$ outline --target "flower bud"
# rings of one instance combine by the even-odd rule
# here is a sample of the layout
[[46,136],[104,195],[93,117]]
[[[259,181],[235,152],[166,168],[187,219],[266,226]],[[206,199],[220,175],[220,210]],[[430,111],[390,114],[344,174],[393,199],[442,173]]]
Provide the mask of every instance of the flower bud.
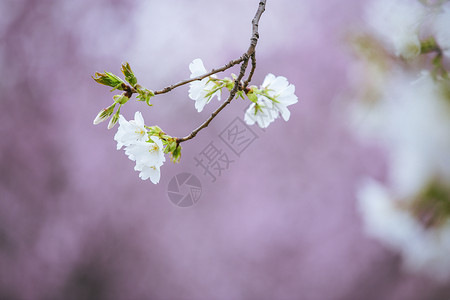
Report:
[[110,129],[112,129],[118,121],[119,119],[120,108],[112,117],[110,120],[110,121],[107,128]]
[[396,50],[396,55],[406,60],[411,60],[415,58],[419,55],[421,54],[421,44],[417,36],[413,36],[405,40],[402,44],[398,45],[398,47]]
[[96,125],[102,122],[108,118],[110,116],[111,116],[114,111],[114,110],[116,103],[115,103],[110,106],[106,108],[101,110],[96,117],[93,122],[94,125]]

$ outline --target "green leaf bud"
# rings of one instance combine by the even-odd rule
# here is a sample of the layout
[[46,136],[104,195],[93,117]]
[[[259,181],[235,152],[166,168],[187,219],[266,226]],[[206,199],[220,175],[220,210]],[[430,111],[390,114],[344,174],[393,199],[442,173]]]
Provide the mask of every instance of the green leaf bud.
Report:
[[143,88],[142,88],[138,85],[137,84],[136,89],[139,95],[137,97],[138,101],[145,101],[149,107],[153,105],[150,103],[150,98],[156,95],[153,92],[153,91]]
[[177,163],[180,161],[181,155],[181,146],[178,144],[175,149],[175,150],[172,151],[172,156],[171,158],[172,162]]
[[113,87],[113,91],[115,89],[123,90],[123,88],[122,84],[124,84],[123,80],[121,79],[117,76],[109,72],[104,71],[106,72],[105,73],[101,73],[97,72],[92,77],[96,82],[107,86]]
[[128,62],[126,62],[122,64],[122,66],[121,70],[125,77],[125,80],[131,84],[133,86],[135,86],[137,82],[137,79],[132,71]]
[[122,105],[126,103],[129,99],[123,92],[121,95],[114,95],[113,98],[115,102],[116,103]]
[[243,99],[244,100],[245,100],[244,96],[244,92],[242,90],[238,90],[236,93],[236,98],[240,98],[239,97]]

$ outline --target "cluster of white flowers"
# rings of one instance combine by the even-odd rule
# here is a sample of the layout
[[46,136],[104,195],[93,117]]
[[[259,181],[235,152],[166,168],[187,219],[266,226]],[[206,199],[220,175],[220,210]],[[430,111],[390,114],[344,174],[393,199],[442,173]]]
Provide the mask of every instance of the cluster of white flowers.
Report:
[[[245,122],[250,125],[257,123],[261,128],[265,128],[277,118],[281,114],[284,120],[288,121],[290,117],[290,112],[287,107],[298,102],[298,98],[295,94],[295,86],[289,83],[285,77],[268,74],[259,89],[253,85],[246,93],[255,96],[253,97],[248,96],[252,103],[245,113],[244,118]],[[221,93],[221,89],[227,86],[230,81],[229,79],[219,80],[214,80],[217,78],[213,76],[207,77],[199,81],[190,82],[189,97],[195,101],[195,106],[198,112],[202,111],[205,105],[215,96],[220,100]],[[201,59],[195,59],[189,66],[191,73],[191,78],[193,78],[206,74],[207,72]]]
[[134,120],[127,121],[121,114],[119,117],[119,128],[114,138],[117,142],[117,148],[118,150],[125,146],[125,153],[129,158],[131,160],[136,162],[135,170],[140,172],[139,177],[143,180],[150,179],[155,184],[159,182],[160,178],[160,168],[165,161],[165,158],[163,150],[163,144],[160,138],[156,136],[149,136],[141,113],[136,111]]
[[[374,0],[368,11],[372,38],[382,43],[382,47],[401,59],[395,60],[390,56],[380,53],[373,55],[373,47],[369,47],[371,52],[364,64],[370,72],[360,77],[369,82],[359,82],[358,86],[367,86],[371,91],[362,91],[366,101],[359,101],[352,108],[352,118],[355,123],[355,130],[366,140],[376,142],[386,150],[389,165],[386,183],[380,183],[370,178],[364,179],[357,194],[359,205],[367,233],[402,255],[405,265],[409,270],[425,272],[435,278],[445,280],[450,279],[450,196],[450,79],[445,62],[439,59],[450,53],[450,2],[432,6],[428,6],[418,2],[401,0]],[[434,41],[432,51],[423,51],[424,41]],[[432,64],[425,59],[433,60]],[[424,58],[418,58],[423,53]]]
[[[133,93],[137,94],[138,101],[144,101],[151,107],[150,100],[157,93],[144,88],[137,83],[137,79],[128,63],[123,63],[121,69],[126,81],[110,72],[97,73],[92,77],[98,83],[118,89],[123,91],[122,94],[113,96],[114,103],[108,107],[100,111],[93,123],[98,124],[110,118],[108,129],[113,128],[115,124],[119,122],[119,128],[114,138],[117,142],[117,149],[119,150],[125,147],[125,153],[131,161],[135,161],[135,170],[140,172],[139,177],[144,180],[149,179],[155,184],[160,181],[160,168],[165,161],[164,153],[170,153],[172,162],[179,162],[181,154],[181,148],[180,143],[195,136],[195,133],[185,138],[177,138],[167,135],[157,126],[148,127],[144,125],[144,120],[140,112],[136,112],[134,120],[127,121],[120,113],[122,106],[127,103]],[[198,112],[202,111],[207,103],[216,96],[220,102],[223,87],[230,91],[237,89],[236,97],[244,98],[245,94],[252,104],[245,114],[245,121],[249,124],[258,123],[260,127],[265,128],[280,115],[287,121],[291,115],[287,107],[299,101],[294,93],[296,88],[283,77],[276,77],[272,74],[268,74],[259,90],[256,86],[247,87],[243,82],[239,82],[239,90],[235,86],[236,76],[232,74],[233,79],[228,78],[220,79],[213,75],[209,75],[201,59],[195,59],[189,66],[191,73],[190,77],[192,81],[185,81],[190,82],[189,97],[195,101],[195,107]]]
[[[164,153],[171,154],[171,162],[179,162],[181,157],[181,143],[193,139],[199,131],[207,127],[210,122],[234,99],[239,98],[251,100],[252,104],[245,114],[245,120],[249,125],[257,122],[259,126],[265,128],[280,115],[287,121],[290,117],[288,106],[297,102],[298,100],[294,93],[296,88],[283,77],[279,77],[269,74],[260,88],[249,85],[254,73],[256,65],[255,57],[255,49],[259,36],[257,28],[260,18],[265,9],[265,1],[261,1],[252,22],[253,24],[250,48],[244,55],[220,68],[208,72],[200,58],[193,60],[189,66],[191,78],[155,91],[145,88],[141,85],[128,62],[122,63],[121,70],[123,77],[107,71],[94,73],[92,79],[98,83],[110,87],[114,91],[122,91],[113,96],[113,103],[99,112],[93,123],[98,124],[109,119],[108,129],[112,129],[118,122],[120,126],[114,138],[117,142],[117,149],[125,148],[125,154],[136,163],[135,170],[140,172],[139,177],[144,180],[149,179],[154,183],[160,182],[160,168],[165,161]],[[121,115],[121,109],[134,95],[137,101],[145,102],[149,106],[153,106],[152,98],[160,94],[167,93],[180,86],[189,84],[189,98],[195,101],[195,107],[198,112],[202,112],[206,104],[216,97],[220,102],[223,88],[229,91],[229,97],[200,126],[184,137],[174,137],[165,133],[157,126],[145,126],[141,112],[136,112],[134,120],[128,121]],[[216,74],[234,66],[240,66],[239,77],[231,73],[231,78],[218,78]],[[250,59],[251,61],[251,69],[245,82],[243,78],[248,70]]]
[[[423,271],[439,279],[450,279],[450,216],[444,216],[443,220],[431,224],[428,218],[435,219],[436,209],[447,209],[438,206],[440,200],[434,195],[427,195],[426,191],[430,185],[438,185],[444,194],[449,208],[450,206],[450,115],[450,99],[443,99],[440,89],[428,73],[424,73],[420,79],[415,81],[404,74],[391,74],[389,84],[384,85],[384,96],[369,107],[358,106],[356,114],[365,119],[359,123],[358,131],[364,138],[379,141],[387,151],[389,165],[388,180],[385,184],[369,179],[363,181],[358,194],[359,206],[369,235],[374,236],[389,247],[403,254],[405,264],[410,270]],[[420,201],[428,201],[424,206]]]

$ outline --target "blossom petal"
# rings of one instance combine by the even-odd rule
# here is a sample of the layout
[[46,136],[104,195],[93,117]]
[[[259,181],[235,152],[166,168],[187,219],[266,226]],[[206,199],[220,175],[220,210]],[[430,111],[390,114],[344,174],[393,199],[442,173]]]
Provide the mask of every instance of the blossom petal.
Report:
[[269,73],[265,78],[263,82],[262,87],[266,88],[267,87],[275,80],[275,75],[274,75],[270,73]]
[[190,63],[189,68],[191,72],[191,74],[190,78],[194,78],[202,75],[206,73],[207,73],[207,71],[203,64],[202,60],[199,58],[195,59],[194,59],[192,63]]
[[135,121],[138,126],[142,126],[143,128],[144,124],[144,120],[141,112],[137,111],[136,110],[135,117]]
[[286,78],[282,76],[278,76],[275,80],[272,81],[269,87],[271,89],[277,91],[276,94],[278,94],[288,87],[289,83]]

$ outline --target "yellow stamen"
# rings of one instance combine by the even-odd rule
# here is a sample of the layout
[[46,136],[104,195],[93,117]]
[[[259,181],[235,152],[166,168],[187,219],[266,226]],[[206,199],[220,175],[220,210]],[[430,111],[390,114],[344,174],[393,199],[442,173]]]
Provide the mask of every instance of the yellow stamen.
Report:
[[150,149],[149,152],[151,152],[158,151],[159,147],[157,146],[159,145],[153,144]]

